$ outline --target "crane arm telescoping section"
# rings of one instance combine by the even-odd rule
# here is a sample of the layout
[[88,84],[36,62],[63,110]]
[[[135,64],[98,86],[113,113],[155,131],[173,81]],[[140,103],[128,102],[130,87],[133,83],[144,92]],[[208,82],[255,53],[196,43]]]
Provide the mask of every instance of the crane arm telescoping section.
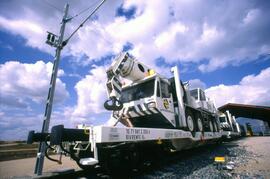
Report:
[[120,100],[122,89],[122,84],[120,78],[121,77],[129,80],[133,82],[135,82],[144,78],[148,75],[150,69],[144,65],[145,64],[140,63],[132,57],[126,52],[123,52],[118,55],[115,59],[112,64],[106,72],[107,74],[107,81],[106,85],[107,89],[107,94],[109,98],[109,99],[105,101],[104,105],[105,109],[110,110],[120,110],[123,108],[123,104]]
[[183,100],[184,93],[183,89],[184,90],[180,84],[180,79],[179,72],[177,66],[173,67],[172,66],[171,70],[174,76],[175,80],[174,82],[175,82],[176,91],[178,107],[179,113],[178,111],[179,117],[179,122],[180,126],[185,127],[187,126],[186,122],[185,111],[184,101]]

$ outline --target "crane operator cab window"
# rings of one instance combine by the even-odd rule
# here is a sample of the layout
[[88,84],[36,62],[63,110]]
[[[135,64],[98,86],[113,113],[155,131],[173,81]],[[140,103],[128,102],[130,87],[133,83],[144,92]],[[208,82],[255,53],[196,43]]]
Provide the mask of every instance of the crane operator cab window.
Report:
[[206,101],[206,97],[204,91],[201,89],[197,89],[199,90],[200,98],[201,101]]
[[162,81],[161,82],[161,93],[163,98],[170,98],[169,87],[170,86],[166,83]]
[[150,97],[154,95],[154,91],[155,79],[151,79],[151,80],[138,84],[134,86],[128,87],[123,89],[122,92],[121,98],[120,100],[124,103],[126,103],[131,101],[135,101],[140,99]]
[[219,117],[220,122],[222,123],[226,122],[226,117],[225,116],[223,117]]
[[193,97],[197,100],[198,100],[198,90],[196,89],[194,89],[190,91],[190,95]]

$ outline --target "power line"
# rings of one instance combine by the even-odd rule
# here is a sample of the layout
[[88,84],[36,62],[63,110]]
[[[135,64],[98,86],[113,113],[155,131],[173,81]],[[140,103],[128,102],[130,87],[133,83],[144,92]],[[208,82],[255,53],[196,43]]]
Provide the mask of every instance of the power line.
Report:
[[71,17],[73,18],[77,17],[85,12],[91,8],[95,5],[97,5],[95,4],[99,1],[98,0],[96,1],[90,5],[90,6],[85,9],[81,11],[77,14]]
[[106,0],[102,0],[96,8],[95,6],[95,8],[85,20],[81,23],[69,37],[64,41],[62,45],[65,46],[75,33],[82,27],[83,27],[83,26],[90,18],[99,8]]
[[[84,13],[95,5],[98,1],[99,0],[96,1],[93,3],[88,7],[84,9],[75,15],[70,18],[72,19],[79,16],[80,15]],[[56,10],[62,13],[64,12],[59,8],[46,0],[42,0],[41,2],[42,2],[48,6],[51,7]]]
[[40,1],[51,7],[57,10],[62,13],[64,12],[59,8],[50,3],[46,0],[44,0]]
[[[91,13],[78,27],[69,37],[68,39],[63,42],[64,44],[65,46],[66,44],[69,40],[84,24],[98,9],[105,1],[106,0],[102,0],[101,2]],[[99,0],[97,0],[86,8],[80,11],[80,12],[73,16],[68,19],[70,20],[74,20],[78,22],[75,18],[79,16],[84,13],[97,4],[98,1],[99,3]],[[107,39],[101,34],[93,29],[91,31],[100,37],[106,42],[107,42],[108,45],[112,46],[113,43],[109,40]],[[64,12],[59,8],[58,8],[54,5],[50,3],[46,0],[43,0],[45,1],[41,1],[43,2],[47,5],[55,9],[60,12]]]

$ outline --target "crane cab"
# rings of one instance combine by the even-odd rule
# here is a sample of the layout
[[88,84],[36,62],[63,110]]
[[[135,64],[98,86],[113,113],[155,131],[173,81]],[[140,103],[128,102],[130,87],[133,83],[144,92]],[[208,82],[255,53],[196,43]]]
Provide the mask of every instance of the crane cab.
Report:
[[122,115],[123,120],[121,121],[124,125],[136,127],[161,128],[175,128],[175,115],[174,111],[172,95],[170,89],[170,82],[166,79],[162,78],[157,74],[154,75],[150,76],[143,79],[125,87],[123,87],[120,100],[123,104],[123,108],[118,115]]

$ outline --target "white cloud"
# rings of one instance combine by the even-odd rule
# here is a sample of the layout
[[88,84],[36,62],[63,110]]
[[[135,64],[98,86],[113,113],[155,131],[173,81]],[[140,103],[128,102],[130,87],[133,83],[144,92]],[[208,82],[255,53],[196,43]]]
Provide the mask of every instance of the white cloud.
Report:
[[14,20],[5,18],[0,16],[0,25],[2,28],[3,29],[16,35],[20,35],[24,37],[26,40],[26,45],[36,48],[38,48],[46,52],[52,52],[48,45],[47,45],[44,43],[45,41],[44,37],[46,36],[46,29],[44,29],[41,25],[37,23],[32,21],[32,19],[18,19]]
[[[36,132],[40,132],[42,128],[43,120],[43,114],[30,112],[29,111],[25,111],[22,113],[18,113],[18,111],[17,111],[13,113],[8,112],[4,113],[5,112],[0,112],[0,140],[26,140],[27,138],[28,132],[31,130],[35,130]],[[69,120],[69,114],[65,112],[67,111],[58,110],[54,110],[52,113],[50,123],[50,127],[57,125],[63,124],[67,128],[75,128],[78,124],[82,122],[82,120]]]
[[210,98],[215,100],[216,104],[218,107],[224,105],[228,103],[242,103],[246,104],[263,105],[270,105],[270,67],[263,70],[257,75],[250,75],[246,76],[241,80],[239,84],[235,85],[226,85],[222,84],[208,88],[206,91],[206,93]]
[[90,115],[88,114],[94,113],[98,113],[105,112],[103,105],[103,104],[107,98],[106,89],[106,71],[105,67],[99,66],[101,67],[95,67],[91,70],[89,75],[87,75],[81,80],[77,83],[75,87],[78,97],[77,104],[75,107],[73,114],[74,117],[86,117]]
[[[123,2],[119,1],[107,1],[99,10],[97,19],[88,22],[84,25],[64,49],[63,55],[72,55],[77,63],[86,65],[109,55],[113,55],[119,52],[127,42],[133,44],[132,54],[141,61],[162,74],[169,74],[169,67],[156,66],[156,58],[164,57],[165,62],[171,64],[180,62],[185,65],[187,63],[197,64],[198,69],[204,72],[208,72],[231,65],[239,65],[254,60],[261,54],[270,53],[270,36],[268,30],[270,26],[270,12],[268,6],[262,1],[258,2],[248,1],[215,1],[217,2],[195,0],[183,1],[170,0],[166,1],[160,0],[128,0]],[[22,36],[28,46],[47,52],[54,53],[53,49],[45,44],[47,30],[54,33],[58,34],[62,13],[54,9],[42,1],[9,1],[4,3],[0,1],[0,29],[13,34]],[[18,108],[28,109],[31,103],[40,103],[46,99],[52,64],[39,61],[34,64],[25,64],[18,62],[8,62],[2,65],[0,74],[1,92],[1,104]],[[82,122],[95,119],[90,115],[104,112],[103,103],[107,97],[105,84],[106,76],[104,67],[94,67],[89,73],[76,84],[75,89],[78,97],[76,106],[63,108],[64,115],[56,114],[59,118],[76,120]],[[217,103],[221,105],[228,102],[238,102],[260,104],[268,103],[265,99],[269,99],[269,72],[269,68],[257,75],[246,76],[238,85],[221,85],[210,88],[206,91],[216,99]],[[67,98],[68,94],[64,83],[58,78],[55,101],[60,102]],[[70,2],[70,15],[74,15],[90,5],[89,1]],[[136,10],[133,18],[115,17],[116,11],[122,3],[125,12],[133,6]],[[88,14],[87,12],[67,24],[66,31],[66,38]],[[205,87],[205,84],[198,79],[189,81],[196,87]],[[65,1],[53,1],[52,4],[61,9],[64,5]],[[35,120],[30,117],[25,120]],[[1,117],[7,115],[0,113]],[[14,52],[17,50],[14,45]],[[60,75],[64,72],[60,70]],[[9,134],[14,133],[12,130]]]
[[[114,43],[123,43],[129,41],[134,45],[133,54],[145,62],[153,65],[156,58],[163,56],[168,64],[179,61],[184,63],[193,62],[198,63],[199,70],[204,72],[211,71],[230,65],[236,65],[257,59],[258,55],[268,53],[270,49],[269,45],[269,35],[266,30],[270,25],[270,21],[262,17],[267,17],[268,11],[258,10],[261,6],[254,10],[255,4],[242,2],[236,3],[228,1],[215,3],[202,1],[167,1],[149,1],[145,2],[139,1],[126,2],[125,3],[134,5],[142,13],[136,14],[134,19],[129,20],[117,18],[106,26],[108,32],[114,41]],[[242,22],[248,17],[250,20],[250,15],[255,23],[249,23],[242,27]],[[257,31],[261,31],[261,34],[253,35]],[[205,58],[208,62],[201,64]],[[200,12],[195,10],[200,8]]]
[[201,88],[202,89],[206,89],[206,84],[199,79],[191,79],[193,80],[189,80],[190,89]]
[[254,22],[256,20],[260,14],[260,10],[258,9],[251,9],[247,14],[245,18],[243,20],[244,24],[247,25],[250,23]]
[[[49,87],[50,80],[53,63],[49,62],[46,64],[42,61],[38,61],[33,64],[22,63],[15,61],[10,61],[0,65],[0,78],[1,88],[0,92],[1,102],[1,106],[5,106],[21,108],[25,108],[29,107],[29,102],[34,102],[40,104],[41,102],[45,102]],[[55,100],[56,103],[62,102],[70,95],[66,89],[66,85],[58,77],[57,79],[56,85]],[[58,75],[59,76],[63,75],[64,71],[60,69]]]
[[[230,65],[236,65],[255,60],[259,55],[269,53],[270,49],[269,43],[270,37],[268,30],[270,26],[270,19],[264,17],[269,17],[270,11],[266,7],[265,2],[258,3],[247,1],[218,1],[214,3],[210,1],[175,1],[151,0],[147,1],[141,0],[130,0],[123,2],[124,12],[134,6],[136,10],[133,19],[128,19],[125,17],[115,17],[116,11],[120,6],[121,1],[108,1],[102,6],[98,12],[98,18],[91,22],[86,23],[73,38],[65,49],[65,54],[70,54],[80,59],[84,54],[89,58],[80,64],[87,64],[94,60],[98,60],[108,55],[118,53],[127,42],[133,43],[134,48],[131,52],[138,58],[148,65],[155,65],[155,59],[161,56],[164,57],[167,63],[182,62],[182,63],[197,62],[199,71],[208,72]],[[17,4],[11,2],[7,3],[11,9],[20,5],[24,8],[18,8],[16,15],[11,16],[9,11],[4,11],[0,16],[0,20],[1,28],[7,30],[12,33],[20,35],[27,39],[27,44],[45,51],[49,51],[49,47],[44,44],[45,34],[45,29],[57,33],[58,31],[57,19],[61,20],[61,13],[54,11],[40,2]],[[71,3],[71,14],[75,14],[89,5],[86,1],[78,3]],[[87,13],[75,21],[67,24],[66,34],[70,34]],[[53,4],[59,8],[64,6],[64,2],[54,2]],[[40,8],[31,8],[32,6]]]

